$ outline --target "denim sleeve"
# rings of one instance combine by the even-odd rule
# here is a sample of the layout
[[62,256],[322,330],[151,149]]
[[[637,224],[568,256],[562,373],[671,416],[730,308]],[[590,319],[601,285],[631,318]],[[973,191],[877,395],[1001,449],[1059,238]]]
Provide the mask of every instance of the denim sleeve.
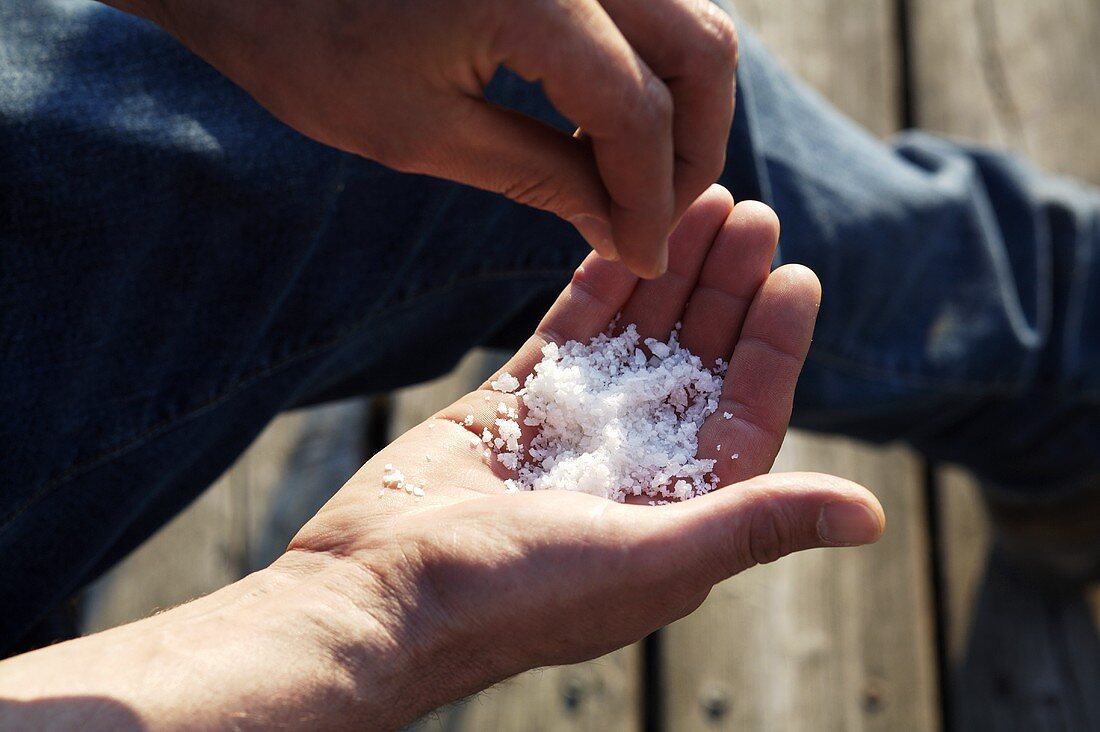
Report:
[[800,262],[816,270],[823,283],[823,303],[813,345],[796,397],[795,424],[875,440],[907,439],[933,458],[961,460],[1004,483],[1058,483],[1095,469],[1100,437],[1100,273],[1093,261],[1100,251],[1100,192],[1085,185],[1047,175],[1012,156],[914,131],[885,142],[873,138],[788,74],[749,31],[742,30],[738,106],[725,179],[739,197],[759,197],[775,207],[783,226],[778,262]]

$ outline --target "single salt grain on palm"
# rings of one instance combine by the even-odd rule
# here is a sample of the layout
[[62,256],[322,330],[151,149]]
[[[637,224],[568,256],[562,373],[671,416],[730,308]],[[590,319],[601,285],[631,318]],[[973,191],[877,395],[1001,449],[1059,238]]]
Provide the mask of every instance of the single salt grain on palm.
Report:
[[[699,430],[706,418],[717,410],[725,363],[710,368],[678,342],[678,331],[674,331],[667,342],[641,338],[633,324],[617,335],[602,333],[586,344],[574,341],[544,345],[542,358],[517,394],[526,410],[523,424],[535,430],[527,448],[518,441],[521,429],[509,409],[508,419],[496,419],[498,435],[490,442],[502,465],[516,474],[505,483],[508,491],[560,489],[576,490],[620,501],[632,495],[662,500],[680,500],[711,491],[718,483],[713,471],[715,460],[697,458]],[[512,386],[503,373],[492,385]]]
[[392,464],[388,463],[384,465],[384,471],[382,477],[382,483],[384,487],[395,490],[399,490],[403,489],[406,483],[403,473],[395,468]]

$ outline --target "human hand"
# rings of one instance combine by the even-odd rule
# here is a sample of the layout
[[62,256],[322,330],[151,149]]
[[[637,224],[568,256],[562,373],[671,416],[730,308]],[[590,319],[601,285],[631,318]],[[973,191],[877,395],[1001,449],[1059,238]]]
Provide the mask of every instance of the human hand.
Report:
[[[714,584],[753,566],[806,548],[875,542],[885,525],[880,505],[865,489],[835,477],[811,474],[767,475],[787,428],[794,386],[809,344],[820,295],[816,276],[801,266],[786,266],[768,273],[779,231],[773,212],[756,202],[733,204],[727,191],[714,186],[689,210],[672,238],[672,270],[659,280],[640,281],[620,264],[589,256],[532,337],[503,369],[522,379],[532,370],[546,341],[585,340],[602,330],[620,310],[623,324],[635,322],[643,336],[666,338],[674,323],[682,321],[681,342],[707,362],[719,357],[731,360],[720,405],[700,431],[700,456],[720,458],[715,469],[724,488],[686,502],[662,506],[622,505],[581,493],[548,491],[504,494],[507,472],[497,462],[484,459],[476,436],[493,421],[499,401],[514,405],[517,397],[479,389],[402,436],[365,465],[295,537],[288,556],[324,557],[348,572],[343,591],[355,595],[359,581],[367,588],[358,601],[406,661],[426,675],[392,710],[395,725],[527,668],[585,660],[630,643],[697,608]],[[426,490],[424,498],[381,488],[384,463],[391,463]],[[344,639],[357,669],[372,663]],[[467,413],[475,416],[471,426],[460,424]]]
[[[736,41],[732,21],[709,0],[559,0],[555,2],[348,0],[268,3],[257,0],[105,0],[115,6],[153,19],[245,90],[279,119],[311,138],[403,171],[434,175],[503,194],[516,201],[551,211],[572,222],[598,252],[621,260],[641,277],[661,274],[667,260],[666,237],[681,213],[721,173],[732,112]],[[541,83],[553,105],[584,132],[572,137],[527,117],[487,103],[482,92],[499,65]]]

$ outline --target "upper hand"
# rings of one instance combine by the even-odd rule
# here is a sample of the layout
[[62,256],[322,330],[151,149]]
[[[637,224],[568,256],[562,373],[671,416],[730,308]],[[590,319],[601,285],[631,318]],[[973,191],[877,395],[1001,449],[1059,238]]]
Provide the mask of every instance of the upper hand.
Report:
[[[497,192],[523,203],[549,210],[575,223],[592,246],[606,256],[618,256],[638,276],[655,276],[665,269],[667,235],[682,212],[721,172],[733,106],[736,37],[731,20],[709,0],[561,0],[526,2],[499,0],[319,0],[272,3],[255,0],[148,0],[146,12],[287,124],[320,142],[373,159],[399,170],[434,175]],[[585,134],[569,136],[539,122],[485,102],[483,89],[500,65],[541,83],[551,102]],[[136,0],[108,0],[131,10]]]
[[[636,322],[642,335],[665,339],[676,321],[682,321],[681,342],[708,363],[719,357],[730,360],[720,407],[701,428],[699,457],[719,457],[716,470],[724,488],[686,502],[663,506],[625,505],[571,491],[504,494],[506,471],[470,438],[492,423],[498,402],[517,399],[481,388],[405,434],[367,463],[293,540],[291,551],[331,556],[370,577],[382,627],[388,628],[402,652],[424,667],[448,669],[449,699],[476,691],[505,676],[536,666],[584,660],[625,645],[697,608],[714,584],[753,565],[810,547],[860,544],[876,540],[884,527],[881,507],[869,491],[839,478],[810,474],[767,475],[787,427],[795,383],[809,344],[820,295],[818,281],[808,269],[792,265],[768,273],[779,230],[774,214],[765,205],[748,201],[734,208],[728,192],[714,186],[689,210],[672,238],[673,269],[661,279],[641,282],[620,264],[589,256],[526,345],[503,368],[522,380],[532,370],[546,341],[584,340],[601,331],[621,311],[623,324]],[[422,499],[389,490],[379,494],[384,463],[391,463],[426,488]],[[459,424],[468,413],[476,416],[472,427]]]

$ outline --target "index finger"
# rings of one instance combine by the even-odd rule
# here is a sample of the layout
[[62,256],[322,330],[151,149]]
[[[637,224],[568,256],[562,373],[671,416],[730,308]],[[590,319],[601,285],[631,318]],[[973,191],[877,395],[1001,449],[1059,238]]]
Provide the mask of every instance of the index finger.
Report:
[[724,168],[726,149],[734,108],[735,73],[737,60],[737,35],[732,19],[712,0],[600,0],[626,39],[671,91],[673,103],[675,217],[679,217],[707,186],[716,181]]
[[667,88],[633,49],[603,7],[594,0],[563,0],[553,3],[518,3],[501,30],[497,52],[500,62],[528,80],[540,80],[549,99],[561,113],[583,129],[590,141],[597,166],[610,198],[609,222],[617,254],[631,270],[642,277],[657,277],[667,268],[667,238],[672,226],[675,204],[673,185],[674,165],[672,96]]

